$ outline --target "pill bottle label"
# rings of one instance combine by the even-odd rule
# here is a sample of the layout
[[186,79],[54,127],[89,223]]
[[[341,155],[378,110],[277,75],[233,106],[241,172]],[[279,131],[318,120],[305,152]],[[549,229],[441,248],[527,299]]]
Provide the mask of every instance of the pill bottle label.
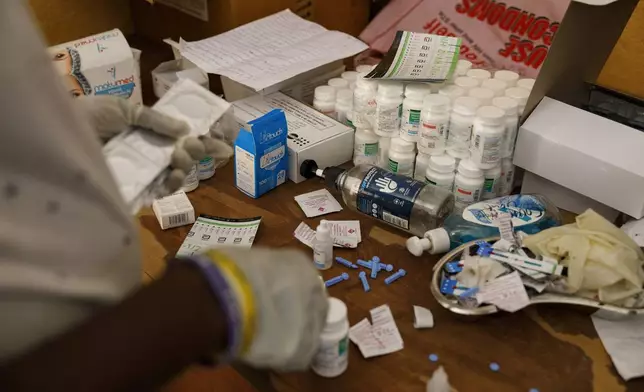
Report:
[[473,143],[472,142],[475,157],[479,163],[486,164],[498,163],[500,161],[502,144],[503,140],[502,136],[483,136],[479,134],[474,136]]
[[473,190],[469,189],[465,189],[457,185],[454,192],[456,205],[462,208],[476,202],[480,201],[480,194],[481,190],[479,189]]
[[424,149],[440,149],[444,148],[445,144],[447,125],[446,123],[441,123],[435,124],[433,123],[423,122],[420,132],[420,138],[419,145]]
[[496,178],[486,178],[484,182],[483,191],[483,193],[492,193],[496,192],[496,185],[497,183]]
[[519,227],[531,224],[539,221],[546,215],[546,206],[537,198],[531,195],[511,195],[508,196],[473,204],[464,209],[462,216],[466,221],[491,227],[498,227],[498,219],[500,211],[509,212],[512,218],[513,227]]
[[317,269],[326,269],[325,263],[326,257],[326,253],[321,249],[314,248],[314,263]]
[[366,128],[372,128],[374,124],[376,108],[377,104],[374,98],[366,98],[358,94],[354,96],[353,120],[353,124],[355,127]]
[[451,192],[453,189],[453,182],[449,183],[438,183],[434,181],[429,179],[430,178],[425,178],[426,182],[429,184],[439,188],[445,189]]
[[356,143],[354,150],[354,164],[376,164],[378,159],[379,143]]
[[473,125],[460,124],[456,122],[451,122],[449,128],[449,133],[448,140],[452,139],[456,139],[464,141],[469,141],[471,137]]
[[344,372],[348,365],[348,336],[346,336],[339,341],[331,342],[321,342],[319,349],[312,361],[312,369],[318,374],[324,377],[334,377]]
[[407,109],[404,114],[404,118],[403,122],[401,126],[401,132],[406,134],[409,137],[413,138],[418,136],[419,132],[420,117],[421,111],[412,109]]
[[389,159],[389,170],[400,175],[408,176],[412,176],[413,172],[413,162],[409,163],[403,163],[395,161],[391,159]]
[[399,130],[400,126],[401,115],[402,105],[401,105],[387,109],[382,108],[379,106],[376,111],[376,128],[377,132],[382,133],[393,134]]
[[405,229],[409,229],[409,220],[411,216],[412,208],[419,194],[426,185],[424,182],[414,180],[410,178],[395,174],[387,170],[377,167],[372,167],[365,175],[360,185],[356,201],[356,208],[363,213],[401,228]]

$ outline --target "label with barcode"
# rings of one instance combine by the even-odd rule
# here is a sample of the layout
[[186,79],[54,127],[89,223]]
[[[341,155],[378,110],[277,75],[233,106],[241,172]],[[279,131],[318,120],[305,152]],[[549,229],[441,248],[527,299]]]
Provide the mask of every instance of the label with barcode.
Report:
[[398,217],[386,211],[382,211],[382,217],[385,222],[389,223],[402,228],[407,229],[408,229],[408,221],[404,219]]
[[503,239],[516,246],[516,240],[514,236],[514,230],[512,222],[512,219],[510,214],[506,212],[499,212],[498,221],[498,226],[500,234],[501,239]]
[[169,225],[171,226],[175,226],[182,225],[190,223],[190,218],[188,213],[181,213],[183,214],[174,215],[169,217]]
[[473,139],[472,144],[473,145],[472,152],[472,160],[480,164],[491,164],[500,162],[503,135],[497,136],[487,135],[489,136],[483,136],[479,134],[476,134]]

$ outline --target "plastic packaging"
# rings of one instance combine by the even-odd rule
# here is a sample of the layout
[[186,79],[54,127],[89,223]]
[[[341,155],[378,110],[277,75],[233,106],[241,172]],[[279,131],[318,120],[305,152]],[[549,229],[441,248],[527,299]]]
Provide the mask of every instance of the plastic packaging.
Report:
[[429,85],[417,83],[408,84],[405,89],[405,98],[403,101],[403,107],[400,131],[400,137],[406,141],[415,142],[419,141],[419,134],[421,111],[423,107],[423,98],[431,93],[431,88]]
[[478,87],[481,85],[481,80],[466,76],[462,76],[454,79],[454,85],[459,87],[463,89],[466,93],[473,88]]
[[460,161],[454,183],[455,209],[456,211],[460,211],[469,205],[480,201],[481,194],[484,183],[484,179],[482,170],[476,166],[474,162],[468,159]]
[[482,106],[477,111],[473,126],[472,138],[470,146],[471,159],[480,169],[488,169],[497,165],[501,159],[501,150],[506,128],[504,111],[494,106]]
[[389,170],[394,173],[409,177],[413,177],[414,171],[414,165],[416,154],[415,148],[417,143],[406,141],[400,138],[392,138],[389,150]]
[[332,267],[333,261],[333,241],[330,229],[327,224],[321,223],[316,229],[316,233],[315,240],[313,244],[314,258],[314,263],[317,268],[321,270],[326,270]]
[[513,157],[515,143],[518,130],[518,103],[514,99],[507,97],[497,97],[493,99],[493,105],[503,110],[505,114],[506,131],[504,137],[501,150],[501,158]]
[[198,187],[199,183],[198,174],[198,166],[199,165],[195,164],[187,175],[181,188],[184,192],[188,193],[194,190]]
[[481,87],[492,91],[495,97],[505,96],[505,91],[508,87],[508,85],[505,81],[497,79],[488,79],[482,82]]
[[477,87],[469,90],[467,94],[468,96],[476,98],[480,101],[483,106],[492,104],[492,100],[495,95],[494,91],[486,88],[481,87]]
[[531,78],[525,78],[517,81],[516,86],[517,87],[523,88],[528,90],[532,90],[533,87],[535,82],[535,79]]
[[558,208],[542,195],[511,195],[513,196],[501,197],[468,206],[462,213],[451,214],[445,221],[443,227],[426,232],[422,238],[411,237],[407,242],[407,248],[413,255],[420,256],[424,250],[432,254],[441,254],[473,240],[499,235],[498,222],[499,212],[503,211],[511,213],[513,225],[516,231],[522,231],[528,234],[534,234],[544,230],[561,224],[561,218]]
[[530,90],[524,88],[518,87],[514,87],[506,89],[505,96],[512,98],[516,100],[519,106],[518,110],[519,116],[521,116],[525,108],[528,99],[530,95]]
[[343,89],[338,91],[337,90],[335,107],[336,117],[337,121],[343,124],[347,124],[347,114],[353,110],[353,92],[347,89]]
[[392,82],[379,82],[376,98],[377,105],[376,108],[374,131],[377,135],[385,137],[398,137],[401,121],[403,98],[403,87],[402,83]]
[[519,79],[519,74],[515,72],[507,70],[499,70],[494,73],[494,79],[503,81],[507,84],[507,88],[513,87],[518,84],[517,83]]
[[431,155],[442,154],[445,149],[447,135],[449,122],[449,114],[450,102],[448,98],[441,95],[434,94],[426,96],[423,102],[423,109],[421,113],[421,118],[420,139],[418,143],[418,148],[420,152]]
[[455,169],[456,167],[454,158],[448,155],[435,155],[430,158],[425,174],[426,181],[430,184],[444,189],[452,193],[455,179]]
[[343,89],[350,89],[349,85],[349,81],[346,80],[342,78],[332,78],[328,80],[328,85],[334,88],[337,92]]
[[336,91],[334,87],[328,86],[317,86],[314,91],[314,96],[313,107],[320,112],[330,117],[335,118],[336,116],[335,109]]
[[482,200],[487,200],[495,198],[498,196],[498,191],[502,172],[501,167],[501,162],[498,165],[492,168],[483,171],[484,181],[483,189],[481,197]]
[[463,96],[467,95],[466,94],[465,90],[460,87],[453,85],[447,85],[438,90],[438,94],[444,96],[448,97],[450,100],[450,102],[452,102],[457,98]]
[[477,98],[471,97],[460,97],[455,99],[452,105],[452,111],[450,116],[449,129],[446,145],[447,151],[456,151],[459,156],[469,157],[469,150],[473,124],[477,110],[481,104]]
[[501,177],[499,185],[498,194],[500,196],[507,196],[512,192],[514,179],[515,167],[512,162],[512,158],[503,158],[501,162]]
[[490,79],[492,76],[490,72],[486,70],[480,69],[471,69],[465,74],[469,77],[473,77],[472,78],[478,79],[482,82],[483,80]]
[[329,304],[327,317],[325,326],[320,337],[320,346],[312,361],[312,370],[320,376],[328,378],[336,377],[345,372],[348,366],[349,342],[349,328],[348,313],[346,305],[340,300],[332,297],[328,299]]
[[353,125],[357,128],[366,128],[373,129],[375,122],[376,104],[376,94],[378,86],[377,82],[362,77],[366,74],[363,73],[358,75],[354,91],[353,114]]
[[389,170],[389,151],[392,139],[393,138],[381,137],[380,136],[379,141],[378,159],[377,166]]
[[354,146],[354,152],[353,161],[354,165],[367,164],[377,165],[379,156],[379,137],[369,129],[363,128],[358,128],[355,133]]
[[419,153],[416,155],[416,159],[414,169],[414,179],[421,181],[426,181],[425,174],[431,156],[427,154]]
[[206,158],[198,162],[198,180],[202,181],[210,178],[214,176],[215,172],[215,163],[213,157],[206,157]]
[[416,235],[420,235],[433,228],[440,227],[444,219],[454,208],[454,199],[451,193],[443,189],[427,185],[411,178],[394,174],[384,169],[368,165],[359,165],[347,170],[337,167],[328,167],[324,169],[319,169],[314,161],[307,160],[300,166],[300,173],[307,178],[318,176],[324,178],[327,186],[335,189],[341,193],[343,201],[349,209],[359,212]]

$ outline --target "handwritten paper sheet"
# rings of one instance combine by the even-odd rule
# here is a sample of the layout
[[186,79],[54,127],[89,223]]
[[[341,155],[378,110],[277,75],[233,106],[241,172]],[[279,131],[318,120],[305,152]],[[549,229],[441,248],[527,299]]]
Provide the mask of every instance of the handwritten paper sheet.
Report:
[[222,75],[259,91],[302,73],[331,62],[355,55],[369,48],[363,42],[347,34],[335,31],[330,31],[319,25],[299,17],[289,10],[286,10],[239,27],[225,33],[199,41],[191,42],[181,41],[181,55],[207,72]]
[[366,318],[361,321],[350,328],[349,336],[352,342],[358,346],[364,358],[368,358],[392,353],[403,349],[403,341],[392,314],[388,305],[383,305],[370,311],[372,320],[372,324]]

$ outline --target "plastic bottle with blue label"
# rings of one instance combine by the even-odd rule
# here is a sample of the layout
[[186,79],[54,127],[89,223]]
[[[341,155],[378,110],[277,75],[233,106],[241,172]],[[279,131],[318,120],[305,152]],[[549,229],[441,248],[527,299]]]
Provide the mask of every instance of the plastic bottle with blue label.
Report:
[[501,212],[510,213],[515,231],[522,231],[528,234],[534,234],[544,230],[561,224],[561,216],[556,206],[542,195],[521,194],[502,197],[480,202],[466,207],[462,213],[455,213],[446,218],[442,227],[427,231],[421,238],[411,237],[407,242],[407,249],[416,256],[421,256],[423,252],[427,251],[431,254],[441,254],[468,242],[489,237],[499,236],[498,221]]

